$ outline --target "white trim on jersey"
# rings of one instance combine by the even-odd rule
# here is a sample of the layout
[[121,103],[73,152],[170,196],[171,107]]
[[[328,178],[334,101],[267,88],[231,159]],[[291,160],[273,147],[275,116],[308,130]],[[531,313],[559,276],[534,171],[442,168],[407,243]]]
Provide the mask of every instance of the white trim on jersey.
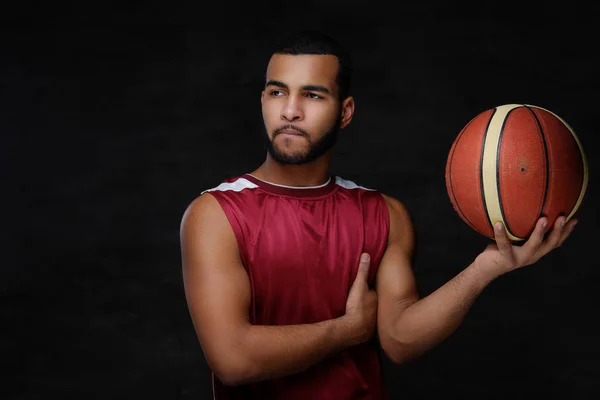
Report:
[[375,191],[375,189],[372,189],[357,185],[357,184],[352,181],[348,180],[346,180],[338,176],[336,178],[336,184],[346,189],[362,189],[370,191]]
[[257,185],[244,178],[240,178],[232,182],[226,183],[222,183],[215,188],[207,189],[200,194],[207,192],[216,191],[232,191],[239,192],[245,189],[250,189],[257,188]]
[[298,189],[316,189],[324,187],[330,183],[331,179],[331,177],[323,184],[315,186],[301,186],[303,187],[295,186],[290,186],[272,183],[273,182],[266,181],[256,177],[254,175],[248,174],[249,175],[256,179],[260,181],[268,184],[274,186],[291,189],[297,190]]
[[[245,189],[251,189],[258,188],[258,185],[244,178],[239,178],[232,182],[226,182],[222,183],[216,187],[206,190],[200,193],[216,191],[232,191],[239,192]],[[371,189],[363,186],[358,185],[352,181],[344,179],[336,175],[335,180],[335,184],[346,189],[361,189],[369,191],[375,191],[375,189]],[[310,189],[318,189],[327,186],[331,181],[331,176],[327,182],[321,185],[313,186],[306,186],[302,187],[277,184],[262,180],[251,175],[249,176],[273,186],[295,190]]]

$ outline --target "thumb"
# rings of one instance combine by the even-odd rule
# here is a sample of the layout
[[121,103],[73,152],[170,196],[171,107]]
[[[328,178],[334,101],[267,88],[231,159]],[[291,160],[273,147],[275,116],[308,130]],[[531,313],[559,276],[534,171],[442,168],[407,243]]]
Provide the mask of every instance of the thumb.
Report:
[[370,258],[369,254],[365,253],[363,253],[360,258],[360,262],[358,268],[357,275],[355,279],[355,281],[362,281],[366,282],[368,281],[368,277],[370,265]]

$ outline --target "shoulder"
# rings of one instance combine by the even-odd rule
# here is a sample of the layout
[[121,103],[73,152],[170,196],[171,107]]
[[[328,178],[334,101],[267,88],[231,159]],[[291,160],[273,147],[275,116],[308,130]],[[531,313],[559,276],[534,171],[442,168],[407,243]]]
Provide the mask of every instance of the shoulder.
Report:
[[334,178],[337,191],[345,193],[356,200],[361,202],[363,206],[380,208],[384,206],[382,199],[381,193],[375,188],[361,183],[357,181],[346,179],[340,176],[335,176]]
[[254,189],[258,187],[257,185],[249,180],[242,176],[235,177],[224,180],[218,185],[214,187],[210,188],[204,190],[201,194],[202,195],[206,193],[220,193],[224,192],[233,193],[238,193],[244,191],[244,189]]
[[390,212],[398,217],[408,217],[408,212],[406,208],[402,202],[395,198],[391,196],[385,194],[375,188],[364,186],[351,180],[345,179],[339,176],[335,176],[335,181],[337,185],[345,189],[352,190],[358,190],[371,193],[379,197],[383,198]]
[[222,208],[217,200],[209,191],[205,191],[194,199],[191,202],[184,211],[181,221],[180,231],[182,235],[192,230],[200,229],[205,226],[215,223],[222,219],[220,214],[223,214]]
[[381,193],[387,205],[390,217],[390,229],[388,241],[390,243],[394,242],[402,244],[406,251],[411,252],[414,244],[414,231],[412,219],[409,212],[404,204],[399,200],[391,196]]
[[348,190],[357,190],[366,193],[372,194],[374,197],[382,199],[386,205],[392,219],[409,219],[409,212],[401,201],[391,196],[385,194],[378,189],[362,185],[351,180],[345,179],[337,175],[335,179],[338,186]]
[[217,200],[210,192],[206,192],[195,198],[186,208],[181,219],[179,232],[181,249],[184,254],[198,254],[198,252],[212,252],[217,249],[221,250],[226,249],[237,252],[237,244],[234,229],[225,211],[221,205]]
[[255,189],[257,185],[241,176],[237,176],[223,180],[218,185],[204,190],[195,198],[189,204],[185,210],[182,219],[182,224],[192,221],[199,221],[212,217],[216,214],[223,214],[222,203],[224,197],[228,197],[245,192],[245,189]]
[[339,176],[335,176],[335,183],[336,185],[345,189],[352,190],[358,190],[370,192],[377,192],[377,190],[375,189],[360,185],[351,180],[345,179]]
[[337,185],[349,190],[358,190],[365,193],[368,193],[377,198],[382,198],[387,207],[390,218],[390,235],[399,230],[403,230],[407,234],[412,234],[412,223],[410,215],[404,204],[399,200],[376,189],[358,184],[351,180],[345,179],[339,176],[335,176]]
[[241,205],[249,205],[248,201],[252,199],[252,194],[258,186],[254,183],[247,179],[242,175],[225,179],[215,186],[204,190],[195,198],[189,203],[184,212],[181,220],[180,231],[182,235],[186,233],[204,230],[216,231],[220,226],[229,229],[230,221],[230,215],[233,209],[237,209]]
[[391,216],[395,218],[406,219],[411,219],[408,211],[404,204],[398,199],[386,194],[382,193],[381,194],[389,210]]

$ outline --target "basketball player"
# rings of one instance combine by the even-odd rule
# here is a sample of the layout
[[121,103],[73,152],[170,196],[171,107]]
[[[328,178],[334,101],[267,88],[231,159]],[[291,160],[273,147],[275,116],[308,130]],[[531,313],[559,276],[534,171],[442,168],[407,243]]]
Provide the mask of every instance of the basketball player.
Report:
[[216,399],[379,399],[386,398],[378,347],[395,363],[401,363],[419,356],[446,338],[459,326],[476,298],[493,279],[507,272],[533,263],[568,238],[575,222],[563,225],[560,217],[551,232],[544,238],[545,219],[540,219],[530,239],[523,246],[511,246],[501,223],[495,231],[495,240],[454,278],[426,297],[419,299],[411,266],[414,239],[410,216],[401,202],[379,192],[329,174],[331,152],[340,131],[351,122],[356,105],[350,93],[351,57],[333,40],[320,34],[306,32],[291,36],[269,59],[261,102],[268,146],[266,160],[256,170],[227,180],[195,198],[183,215],[180,234],[185,291],[193,324],[212,374],[213,393]]

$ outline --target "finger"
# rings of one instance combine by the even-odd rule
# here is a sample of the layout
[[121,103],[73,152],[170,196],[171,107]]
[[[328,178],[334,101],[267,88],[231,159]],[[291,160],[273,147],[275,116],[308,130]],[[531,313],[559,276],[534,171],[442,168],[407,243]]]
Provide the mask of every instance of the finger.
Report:
[[363,281],[367,283],[370,266],[370,258],[369,254],[365,253],[362,253],[360,259],[360,263],[359,263],[357,275],[355,281]]
[[550,233],[544,241],[539,248],[535,258],[540,258],[558,246],[560,240],[563,235],[566,219],[564,216],[559,216],[555,221]]
[[579,220],[573,219],[568,222],[563,231],[561,238],[559,239],[558,246],[560,247],[568,237],[569,237],[578,221]]
[[527,241],[522,247],[524,250],[527,259],[531,258],[532,255],[537,254],[544,240],[544,237],[548,220],[545,216],[538,219],[534,230]]
[[508,260],[514,263],[514,255],[511,242],[508,237],[503,222],[496,222],[494,225],[494,232],[496,244],[501,255]]

